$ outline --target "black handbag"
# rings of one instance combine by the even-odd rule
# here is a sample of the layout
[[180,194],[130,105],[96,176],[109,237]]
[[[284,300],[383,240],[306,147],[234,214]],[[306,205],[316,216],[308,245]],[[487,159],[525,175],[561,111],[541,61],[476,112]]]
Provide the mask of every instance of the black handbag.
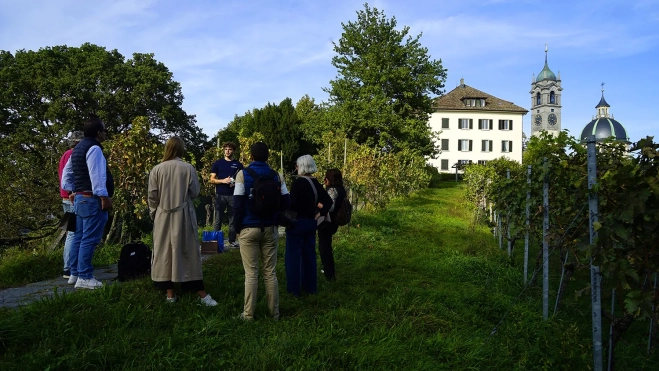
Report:
[[76,218],[77,220],[75,213],[69,212],[65,212],[61,220],[60,219],[59,227],[57,228],[64,230],[72,232],[75,232],[76,228]]

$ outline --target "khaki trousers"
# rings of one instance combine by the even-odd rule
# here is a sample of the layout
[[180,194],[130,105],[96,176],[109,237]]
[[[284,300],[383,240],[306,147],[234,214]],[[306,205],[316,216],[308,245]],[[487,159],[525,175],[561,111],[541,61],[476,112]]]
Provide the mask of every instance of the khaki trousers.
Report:
[[259,260],[261,260],[266,292],[266,298],[271,316],[275,319],[279,319],[279,300],[278,281],[276,275],[277,251],[277,246],[275,243],[274,226],[267,226],[261,232],[261,228],[243,228],[239,235],[240,251],[245,272],[245,296],[243,317],[248,320],[252,320],[256,308],[258,289],[258,276]]

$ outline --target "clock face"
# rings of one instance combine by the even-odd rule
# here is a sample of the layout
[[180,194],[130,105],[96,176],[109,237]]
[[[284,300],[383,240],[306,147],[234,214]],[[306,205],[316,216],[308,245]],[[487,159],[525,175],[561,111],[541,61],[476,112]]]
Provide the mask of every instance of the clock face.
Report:
[[535,125],[540,126],[542,123],[542,116],[538,114],[538,115],[535,116]]
[[553,126],[554,125],[557,123],[557,116],[553,113],[549,115],[548,119],[548,123]]

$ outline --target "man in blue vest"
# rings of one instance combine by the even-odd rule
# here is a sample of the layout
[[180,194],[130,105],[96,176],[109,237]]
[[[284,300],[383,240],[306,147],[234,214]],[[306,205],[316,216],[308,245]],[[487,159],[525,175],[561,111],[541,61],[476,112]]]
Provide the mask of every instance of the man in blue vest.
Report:
[[281,195],[281,210],[287,209],[290,205],[290,196],[282,176],[273,171],[266,162],[269,156],[269,148],[262,142],[257,142],[250,147],[252,161],[248,167],[238,173],[235,179],[234,202],[235,223],[240,243],[240,251],[245,272],[245,290],[244,309],[239,318],[245,320],[253,320],[257,302],[259,261],[263,262],[262,268],[266,290],[266,297],[271,316],[277,321],[279,317],[279,302],[278,283],[276,275],[276,267],[278,246],[275,242],[276,214],[265,217],[256,215],[252,210],[254,200],[252,190],[256,179],[250,173],[255,174],[259,177],[270,176],[278,182]]
[[71,272],[68,284],[75,284],[75,288],[94,289],[102,287],[102,283],[94,278],[93,273],[92,259],[95,248],[101,241],[105,225],[108,219],[108,211],[112,206],[111,198],[114,191],[114,185],[111,173],[109,171],[101,143],[106,140],[107,132],[105,125],[99,118],[94,116],[86,121],[83,129],[84,137],[73,150],[72,154],[63,171],[62,188],[67,191],[74,193],[74,209],[76,216],[76,229],[69,256]]

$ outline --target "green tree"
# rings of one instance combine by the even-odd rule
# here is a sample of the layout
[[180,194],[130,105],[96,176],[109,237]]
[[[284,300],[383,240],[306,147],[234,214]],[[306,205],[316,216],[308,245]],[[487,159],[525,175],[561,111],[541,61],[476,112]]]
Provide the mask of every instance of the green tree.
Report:
[[[232,122],[227,127],[217,134],[229,138],[238,133],[237,137],[250,138],[256,133],[262,135],[263,140],[273,152],[283,152],[283,158],[284,166],[287,171],[294,169],[294,161],[303,154],[311,154],[315,152],[315,146],[304,136],[302,122],[290,98],[286,98],[277,105],[269,102],[264,108],[256,108],[242,116],[236,116]],[[246,149],[241,145],[240,156],[249,156],[249,152],[243,155],[242,151]]]
[[66,148],[65,139],[72,130],[80,130],[89,113],[95,113],[106,123],[110,140],[116,135],[129,131],[137,117],[143,116],[148,118],[152,135],[161,140],[171,135],[180,135],[186,142],[190,151],[200,153],[207,138],[196,125],[194,116],[189,115],[181,108],[183,97],[180,86],[165,65],[155,60],[152,54],[134,54],[132,59],[127,60],[116,50],[109,51],[102,47],[87,43],[79,47],[58,46],[42,48],[37,51],[20,50],[13,54],[7,51],[0,51],[0,169],[0,188],[13,191],[13,197],[0,204],[0,213],[6,220],[0,228],[0,238],[20,238],[20,231],[36,230],[53,225],[57,215],[62,213],[58,192],[57,168],[60,156]]
[[420,44],[421,33],[415,37],[408,36],[409,26],[397,31],[395,16],[388,20],[384,13],[365,4],[363,10],[357,12],[357,21],[342,23],[343,31],[341,38],[333,47],[337,55],[332,58],[332,65],[337,68],[339,77],[330,81],[330,87],[324,90],[329,93],[333,112],[329,119],[357,142],[379,147],[386,151],[398,151],[404,148],[413,149],[424,155],[433,155],[438,151],[434,148],[428,120],[432,111],[430,94],[441,94],[446,77],[446,71],[442,66],[441,60],[431,60],[427,49]]

